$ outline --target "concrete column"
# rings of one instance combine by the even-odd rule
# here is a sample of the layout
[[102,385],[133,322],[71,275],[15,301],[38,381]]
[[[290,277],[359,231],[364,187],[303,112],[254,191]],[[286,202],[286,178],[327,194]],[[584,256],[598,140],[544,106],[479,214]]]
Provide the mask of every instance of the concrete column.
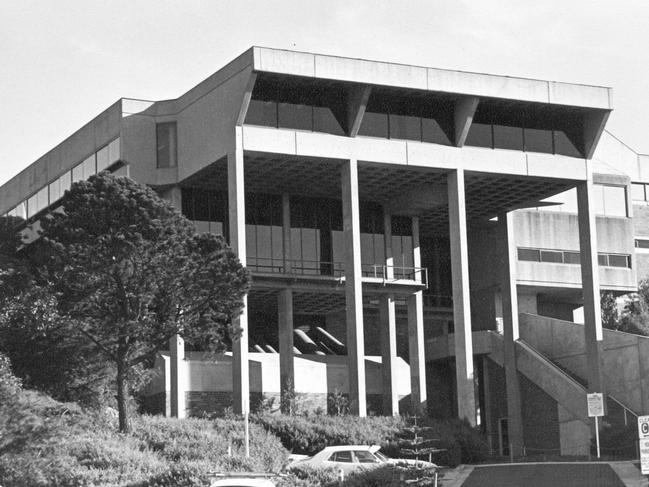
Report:
[[350,412],[362,417],[366,416],[366,390],[364,352],[363,317],[361,255],[357,160],[353,159],[343,163],[341,170],[342,201],[343,211],[343,227],[345,250],[345,288],[349,386]]
[[[426,392],[425,347],[424,327],[423,320],[423,292],[419,291],[408,297],[407,301],[408,309],[409,362],[410,360],[411,395],[412,409],[414,414],[425,414],[426,410],[427,390]],[[415,268],[421,268],[421,254],[419,236],[419,221],[418,217],[412,217],[413,264]]]
[[489,365],[487,355],[482,355],[482,380],[484,395],[484,403],[481,412],[481,417],[483,421],[489,447],[490,453],[493,453],[493,440],[494,432],[491,407],[491,380],[489,372]]
[[471,425],[476,425],[473,354],[472,345],[471,311],[470,306],[467,231],[464,178],[464,172],[462,168],[448,173],[449,229],[451,259],[455,349],[458,413],[458,417],[467,419]]
[[399,415],[399,400],[397,388],[397,377],[395,365],[397,357],[397,345],[395,303],[394,294],[385,294],[381,296],[379,307],[382,367],[383,415],[391,415],[395,416]]
[[519,316],[518,309],[516,268],[517,258],[517,250],[514,235],[514,228],[513,213],[509,212],[498,216],[498,227],[499,231],[498,240],[501,246],[501,294],[504,342],[504,358],[508,422],[508,433],[511,446],[514,455],[519,456],[523,454],[523,434],[520,383],[517,370],[516,355],[516,342],[519,338]]
[[582,277],[585,340],[588,370],[588,392],[600,392],[605,394],[601,368],[601,358],[603,354],[603,337],[601,319],[598,258],[597,246],[596,221],[593,200],[593,183],[591,179],[577,185],[577,194],[581,263],[581,279]]
[[[230,245],[244,267],[246,264],[245,198],[244,181],[244,162],[241,127],[237,126],[235,152],[228,154],[228,189]],[[248,325],[247,297],[244,297],[243,310],[241,314],[233,319],[234,328],[239,328],[242,333],[232,342],[233,364],[232,370],[233,376],[233,408],[235,413],[242,414],[249,411],[249,396]]]
[[171,409],[171,416],[178,418],[186,418],[186,409],[185,392],[186,388],[185,379],[185,364],[184,360],[185,356],[184,341],[180,336],[176,334],[169,341],[170,353],[171,399],[170,403]]
[[282,226],[283,248],[283,266],[285,274],[291,273],[292,266],[291,257],[291,224],[290,201],[289,193],[282,193]]
[[295,385],[293,343],[293,332],[294,328],[293,319],[293,292],[291,288],[281,289],[278,295],[278,315],[279,337],[280,371],[280,389],[282,412],[289,414],[290,405],[286,399],[293,396]]

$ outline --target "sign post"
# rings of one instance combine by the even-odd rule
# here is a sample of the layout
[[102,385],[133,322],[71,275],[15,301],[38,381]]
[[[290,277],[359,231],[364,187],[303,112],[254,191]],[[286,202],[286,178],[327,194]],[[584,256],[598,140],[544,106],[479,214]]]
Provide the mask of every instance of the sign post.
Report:
[[638,424],[639,446],[641,470],[642,475],[649,475],[649,416],[638,416]]
[[600,459],[600,451],[599,430],[598,417],[604,416],[604,412],[603,393],[592,393],[587,395],[588,416],[596,418],[595,419],[596,447],[597,447],[597,458]]

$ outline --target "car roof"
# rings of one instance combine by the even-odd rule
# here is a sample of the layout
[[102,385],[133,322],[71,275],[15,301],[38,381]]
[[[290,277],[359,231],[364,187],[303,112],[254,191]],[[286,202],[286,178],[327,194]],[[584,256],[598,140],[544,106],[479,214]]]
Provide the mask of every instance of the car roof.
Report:
[[332,452],[335,451],[360,450],[364,450],[372,452],[372,453],[378,451],[381,447],[377,445],[337,445],[335,446],[329,446],[325,447],[322,451]]

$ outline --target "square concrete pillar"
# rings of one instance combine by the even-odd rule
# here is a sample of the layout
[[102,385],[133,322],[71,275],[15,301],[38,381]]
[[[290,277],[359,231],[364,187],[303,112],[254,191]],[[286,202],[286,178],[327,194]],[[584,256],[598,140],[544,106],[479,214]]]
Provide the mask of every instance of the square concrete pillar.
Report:
[[169,340],[170,354],[170,382],[171,398],[170,405],[172,417],[181,418],[186,418],[186,399],[185,395],[186,391],[185,376],[185,358],[184,341],[180,336],[176,334]]
[[397,388],[397,376],[395,366],[397,355],[397,344],[395,302],[393,294],[385,294],[380,297],[379,310],[382,365],[382,385],[383,407],[383,415],[391,415],[395,416],[399,415],[399,400]]
[[345,290],[348,361],[350,412],[362,417],[366,416],[366,393],[364,349],[362,288],[359,200],[358,189],[358,164],[356,160],[349,160],[342,164],[341,175],[343,218],[343,229],[345,248]]
[[294,370],[293,335],[294,328],[293,317],[293,293],[292,289],[288,288],[280,290],[278,297],[278,317],[279,337],[280,371],[280,386],[281,408],[283,413],[290,414],[292,407],[289,400],[294,396],[295,382]]
[[447,178],[449,210],[449,233],[451,256],[455,350],[457,390],[458,416],[467,420],[472,426],[476,424],[474,377],[470,299],[469,286],[469,271],[466,214],[465,197],[464,172],[462,168],[449,173]]
[[601,359],[603,355],[603,336],[601,318],[598,259],[596,225],[595,211],[593,201],[593,183],[591,179],[577,185],[577,195],[582,284],[583,294],[584,326],[588,373],[588,392],[599,392],[605,394],[601,368]]
[[[409,354],[411,385],[411,397],[412,409],[414,414],[425,414],[427,411],[427,402],[425,359],[425,344],[423,314],[423,292],[419,291],[408,297],[407,301],[408,311],[408,324]],[[421,268],[421,254],[419,234],[419,221],[418,217],[412,217],[413,263],[415,268]]]
[[521,456],[523,452],[523,432],[520,384],[517,370],[516,355],[516,342],[519,338],[519,323],[516,268],[517,262],[517,250],[514,235],[513,213],[509,212],[498,216],[498,242],[500,246],[501,294],[504,343],[504,358],[508,422],[508,433],[511,450],[515,456]]
[[[227,156],[228,170],[228,190],[230,246],[239,259],[242,265],[246,265],[245,199],[244,172],[244,160],[241,127],[237,127],[235,150]],[[236,414],[243,414],[249,411],[249,395],[248,322],[247,297],[244,297],[243,310],[239,316],[233,318],[233,326],[240,329],[240,334],[232,343],[233,365],[232,369],[233,379],[233,409]]]

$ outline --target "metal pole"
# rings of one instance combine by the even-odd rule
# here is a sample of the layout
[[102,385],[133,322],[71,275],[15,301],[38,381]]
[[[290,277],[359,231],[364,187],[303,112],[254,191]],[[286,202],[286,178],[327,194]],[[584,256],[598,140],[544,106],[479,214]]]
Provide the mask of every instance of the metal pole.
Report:
[[595,416],[595,425],[597,452],[597,458],[600,459],[600,444],[599,435],[598,420],[598,416]]
[[245,451],[245,455],[247,458],[250,457],[250,453],[249,442],[250,441],[249,434],[249,414],[247,410],[246,410],[244,414],[244,431]]

